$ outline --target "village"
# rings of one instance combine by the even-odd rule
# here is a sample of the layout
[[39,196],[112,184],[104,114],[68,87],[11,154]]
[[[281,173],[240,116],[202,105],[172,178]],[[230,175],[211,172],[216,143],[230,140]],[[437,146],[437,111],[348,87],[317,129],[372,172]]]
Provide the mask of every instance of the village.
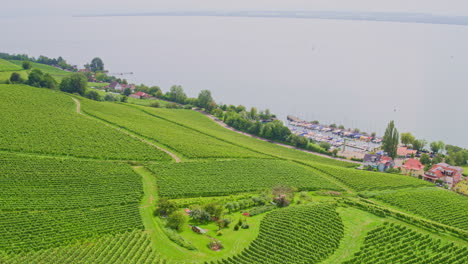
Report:
[[395,159],[388,156],[382,149],[382,137],[377,137],[374,132],[370,134],[356,130],[346,129],[342,126],[319,124],[317,121],[307,122],[291,115],[287,116],[288,126],[293,134],[305,137],[317,143],[324,142],[330,144],[330,150],[337,149],[337,154],[340,156],[362,162],[362,165],[356,169],[384,172],[397,173],[421,179],[436,184],[437,186],[452,190],[468,195],[467,191],[468,182],[463,175],[463,167],[453,166],[447,163],[436,153],[425,150],[418,150],[412,149],[406,145],[400,144],[397,149],[397,154]]

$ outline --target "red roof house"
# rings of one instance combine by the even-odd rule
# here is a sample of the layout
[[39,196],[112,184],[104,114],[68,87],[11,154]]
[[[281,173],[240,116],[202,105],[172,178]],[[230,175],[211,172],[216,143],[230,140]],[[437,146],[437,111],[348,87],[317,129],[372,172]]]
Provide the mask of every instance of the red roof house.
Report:
[[424,173],[424,165],[418,160],[413,158],[409,158],[401,167],[402,173],[413,176],[417,177],[418,176],[422,176]]
[[407,147],[398,147],[397,150],[397,156],[400,157],[405,157],[405,158],[409,157],[413,154],[415,155],[417,154],[417,150],[408,149]]
[[134,95],[140,98],[149,98],[150,96],[149,94],[139,91],[138,93],[137,91]]
[[440,163],[433,165],[433,167],[424,174],[423,177],[426,180],[431,182],[435,182],[437,180],[441,180],[451,188],[458,183],[461,179],[462,172],[462,168],[458,167],[452,166],[446,163]]

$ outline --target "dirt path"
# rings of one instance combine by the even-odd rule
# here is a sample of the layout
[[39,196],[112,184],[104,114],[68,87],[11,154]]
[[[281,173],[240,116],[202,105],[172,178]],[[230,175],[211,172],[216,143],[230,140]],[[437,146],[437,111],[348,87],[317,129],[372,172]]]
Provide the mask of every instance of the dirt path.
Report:
[[355,161],[339,158],[333,157],[326,155],[306,150],[302,149],[289,145],[272,141],[256,136],[240,131],[234,128],[229,126],[214,116],[210,114],[200,110],[194,110],[205,115],[221,126],[225,128],[240,134],[254,138],[267,142],[291,149],[295,149],[304,152],[314,155],[336,160],[341,161],[358,164],[361,165],[362,163]]
[[118,127],[116,127],[110,124],[98,119],[96,119],[87,115],[83,114],[81,111],[81,104],[79,100],[75,98],[71,97],[76,104],[76,109],[77,113],[82,115],[86,117],[100,122],[119,131],[120,132],[125,134],[133,138],[137,139],[146,144],[156,148],[164,152],[173,158],[177,164],[178,163],[182,161],[181,160],[178,156],[171,152],[159,146],[155,145],[155,144],[135,135],[129,132]]

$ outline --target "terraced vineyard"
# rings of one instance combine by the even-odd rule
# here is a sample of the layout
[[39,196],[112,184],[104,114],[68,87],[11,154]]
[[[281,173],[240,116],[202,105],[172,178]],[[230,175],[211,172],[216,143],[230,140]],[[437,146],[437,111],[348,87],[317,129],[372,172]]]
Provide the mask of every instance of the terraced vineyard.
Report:
[[357,264],[402,263],[400,264],[411,263],[440,264],[462,264],[468,262],[468,247],[465,245],[444,242],[440,240],[400,225],[388,224],[386,221],[383,226],[377,228],[369,232],[366,237],[364,243],[359,252],[355,253],[353,258],[343,264]]
[[468,205],[468,199],[458,194],[449,191],[436,188],[422,188],[409,191],[384,192],[373,197],[375,198],[414,214],[451,226],[459,228],[464,230],[468,230],[468,215],[467,211]]
[[189,162],[174,164],[160,164],[148,166],[156,174],[159,187],[159,194],[164,197],[172,198],[227,195],[235,193],[261,190],[272,187],[276,185],[287,185],[295,187],[301,190],[317,190],[321,189],[330,190],[341,190],[340,187],[324,178],[320,174],[300,165],[288,161],[274,160],[249,159],[245,160],[210,161],[204,162]]
[[144,137],[159,143],[189,158],[217,158],[240,157],[262,157],[262,155],[203,134],[191,129],[149,115],[135,108],[120,104],[102,102],[100,103],[83,99],[82,102],[82,110],[86,113],[126,129]]
[[[33,69],[38,69],[45,73],[48,73],[58,81],[67,76],[72,74],[72,72],[65,71],[61,69],[48,65],[39,63],[31,62],[31,64]],[[18,66],[22,66],[23,61],[15,60],[9,60],[9,62]]]
[[22,85],[0,85],[0,125],[0,150],[44,154],[93,158],[98,159],[155,160],[170,160],[171,158],[161,151],[140,141],[76,113],[76,105],[69,96],[59,92]]
[[381,190],[413,187],[432,186],[434,185],[419,179],[402,175],[393,174],[376,172],[372,172],[353,169],[348,169],[331,166],[316,164],[314,164],[313,167],[334,177],[348,186],[357,191]]
[[66,159],[38,158],[10,154],[6,155],[1,154],[0,159],[0,182],[2,187],[0,195],[0,251],[15,253],[26,251],[43,249],[64,245],[74,241],[105,234],[117,234],[130,230],[143,228],[138,208],[142,193],[141,179],[131,169],[128,165],[122,164],[92,161],[78,161]]
[[261,223],[259,236],[240,254],[218,262],[223,263],[241,264],[262,263],[280,264],[285,263],[318,263],[326,258],[330,255],[338,248],[339,242],[343,236],[343,226],[341,220],[334,207],[329,205],[316,205],[314,206],[301,206],[274,211],[266,216]]
[[245,136],[227,129],[217,124],[204,115],[195,111],[178,109],[178,110],[158,108],[138,107],[142,110],[150,114],[181,125],[195,129],[201,132],[232,143],[240,146],[267,154],[286,159],[300,160],[305,163],[312,164],[318,163],[344,167],[356,167],[356,164],[345,162],[310,154],[297,150],[287,148],[253,138]]
[[164,263],[152,249],[150,236],[139,229],[114,236],[107,235],[97,239],[81,243],[74,244],[64,247],[59,247],[51,249],[19,254],[12,257],[0,257],[0,263],[9,264],[14,264],[27,263],[31,264],[42,263],[74,263],[78,264],[85,263],[110,263],[147,264],[145,263],[153,264]]

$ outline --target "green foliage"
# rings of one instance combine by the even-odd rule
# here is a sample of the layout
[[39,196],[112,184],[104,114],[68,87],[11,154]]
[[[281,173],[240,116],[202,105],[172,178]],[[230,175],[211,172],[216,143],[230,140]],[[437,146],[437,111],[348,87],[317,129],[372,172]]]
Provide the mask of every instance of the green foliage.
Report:
[[179,103],[183,104],[187,98],[187,97],[181,85],[174,85],[172,86],[171,86],[170,90],[166,95],[169,100]]
[[424,153],[423,153],[420,158],[420,162],[425,165],[429,165],[431,164],[431,160],[428,154]]
[[24,82],[24,80],[22,79],[20,74],[16,72],[13,72],[10,77],[10,83],[15,84],[20,84]]
[[94,58],[93,58],[90,64],[90,70],[93,72],[104,71],[104,64],[101,58],[97,57],[96,57]]
[[45,89],[39,89],[23,85],[0,85],[0,113],[0,146],[1,150],[7,150],[34,153],[105,159],[152,160],[170,160],[169,156],[157,149],[125,135],[96,121],[91,120],[76,113],[76,105],[70,97],[65,94]]
[[412,145],[416,139],[415,138],[412,134],[408,132],[409,133],[401,133],[401,143],[405,145],[406,146],[408,145]]
[[393,119],[388,125],[385,132],[382,143],[382,147],[384,151],[388,153],[388,155],[394,159],[397,155],[397,149],[399,142],[399,135],[397,130],[395,126]]
[[[81,242],[72,244],[67,246],[63,245],[50,249],[13,255],[7,258],[0,257],[0,263],[8,264],[27,263],[62,263],[65,258],[76,263],[161,263],[157,254],[152,248],[150,235],[140,230],[133,230],[122,234],[112,235],[106,235],[95,239],[91,239]],[[114,252],[119,252],[118,256]]]
[[409,191],[400,191],[384,193],[376,195],[375,198],[425,218],[429,219],[451,226],[459,228],[464,230],[468,230],[468,216],[466,213],[466,208],[468,208],[468,199],[453,192],[436,188],[422,188]]
[[307,168],[287,161],[272,160],[248,159],[245,160],[211,161],[203,162],[191,162],[172,164],[162,164],[150,165],[149,168],[157,175],[159,188],[159,194],[164,197],[173,198],[224,195],[236,193],[263,190],[281,184],[293,186],[301,190],[317,190],[321,189],[336,190],[342,189],[321,176],[320,172],[313,171]]
[[369,232],[366,236],[364,243],[359,252],[355,253],[352,259],[344,262],[344,264],[352,264],[357,263],[361,264],[388,263],[416,263],[439,264],[462,264],[468,261],[467,249],[466,245],[458,245],[453,243],[443,242],[439,239],[437,239],[401,225],[396,225],[386,222],[383,225]]
[[375,172],[352,169],[348,169],[337,167],[315,164],[314,167],[319,170],[326,173],[347,185],[357,191],[377,190],[394,189],[424,186],[433,186],[431,183],[403,175]]
[[331,145],[330,143],[323,141],[319,143],[319,146],[327,151],[330,149]]
[[260,233],[256,239],[244,250],[239,254],[229,258],[222,260],[216,263],[267,263],[271,264],[296,263],[318,263],[330,256],[338,247],[344,232],[341,220],[334,207],[329,205],[317,205],[313,206],[297,206],[271,212],[262,220],[260,227]]
[[[35,62],[31,62],[32,66],[32,69],[37,69],[41,70],[44,74],[47,73],[51,75],[56,81],[60,81],[63,77],[69,76],[74,73],[69,71],[65,71],[59,68],[52,66]],[[10,60],[9,62],[16,65],[21,69],[22,69],[22,65],[23,61],[19,60]],[[23,71],[26,72],[28,71]]]
[[445,147],[445,144],[441,141],[436,141],[438,142],[434,141],[436,142],[431,142],[430,145],[431,150],[435,153],[438,153],[439,151],[443,151]]
[[168,227],[175,230],[181,230],[187,221],[185,213],[181,211],[176,211],[172,213],[167,217],[167,227]]
[[213,99],[209,90],[201,90],[198,96],[197,105],[198,107],[203,108],[207,111],[210,112],[214,109],[215,104]]
[[[180,246],[189,250],[194,250],[198,249],[189,242],[185,240],[182,236],[178,234],[178,232],[172,229],[167,228],[163,228],[163,231],[166,236],[173,242]],[[162,262],[160,263],[164,263],[166,262]]]
[[154,213],[155,215],[166,216],[171,214],[177,210],[178,208],[176,204],[166,198],[160,198],[157,204],[157,207]]
[[27,61],[23,61],[22,63],[22,67],[24,70],[28,70],[32,68],[32,66],[31,62]]
[[129,166],[123,164],[91,161],[81,161],[66,159],[42,158],[32,158],[25,156],[9,154],[1,154],[0,159],[0,182],[2,182],[2,192],[0,192],[0,225],[2,229],[0,236],[0,251],[17,252],[43,249],[68,244],[74,241],[105,234],[115,234],[124,232],[130,229],[141,229],[142,225],[138,208],[142,193],[142,185],[139,175],[135,174]]
[[104,98],[104,101],[112,102],[116,102],[119,101],[119,96],[117,95],[112,94],[108,93],[104,96],[103,100]]
[[194,206],[191,210],[189,214],[190,217],[196,222],[204,224],[211,220],[211,215],[206,210],[199,206]]
[[60,90],[69,93],[77,93],[81,95],[85,95],[87,87],[87,79],[85,75],[78,73],[73,74],[73,75],[63,78],[60,84]]
[[99,101],[101,101],[101,97],[99,93],[98,92],[94,90],[91,90],[86,93],[86,97],[92,100]]

